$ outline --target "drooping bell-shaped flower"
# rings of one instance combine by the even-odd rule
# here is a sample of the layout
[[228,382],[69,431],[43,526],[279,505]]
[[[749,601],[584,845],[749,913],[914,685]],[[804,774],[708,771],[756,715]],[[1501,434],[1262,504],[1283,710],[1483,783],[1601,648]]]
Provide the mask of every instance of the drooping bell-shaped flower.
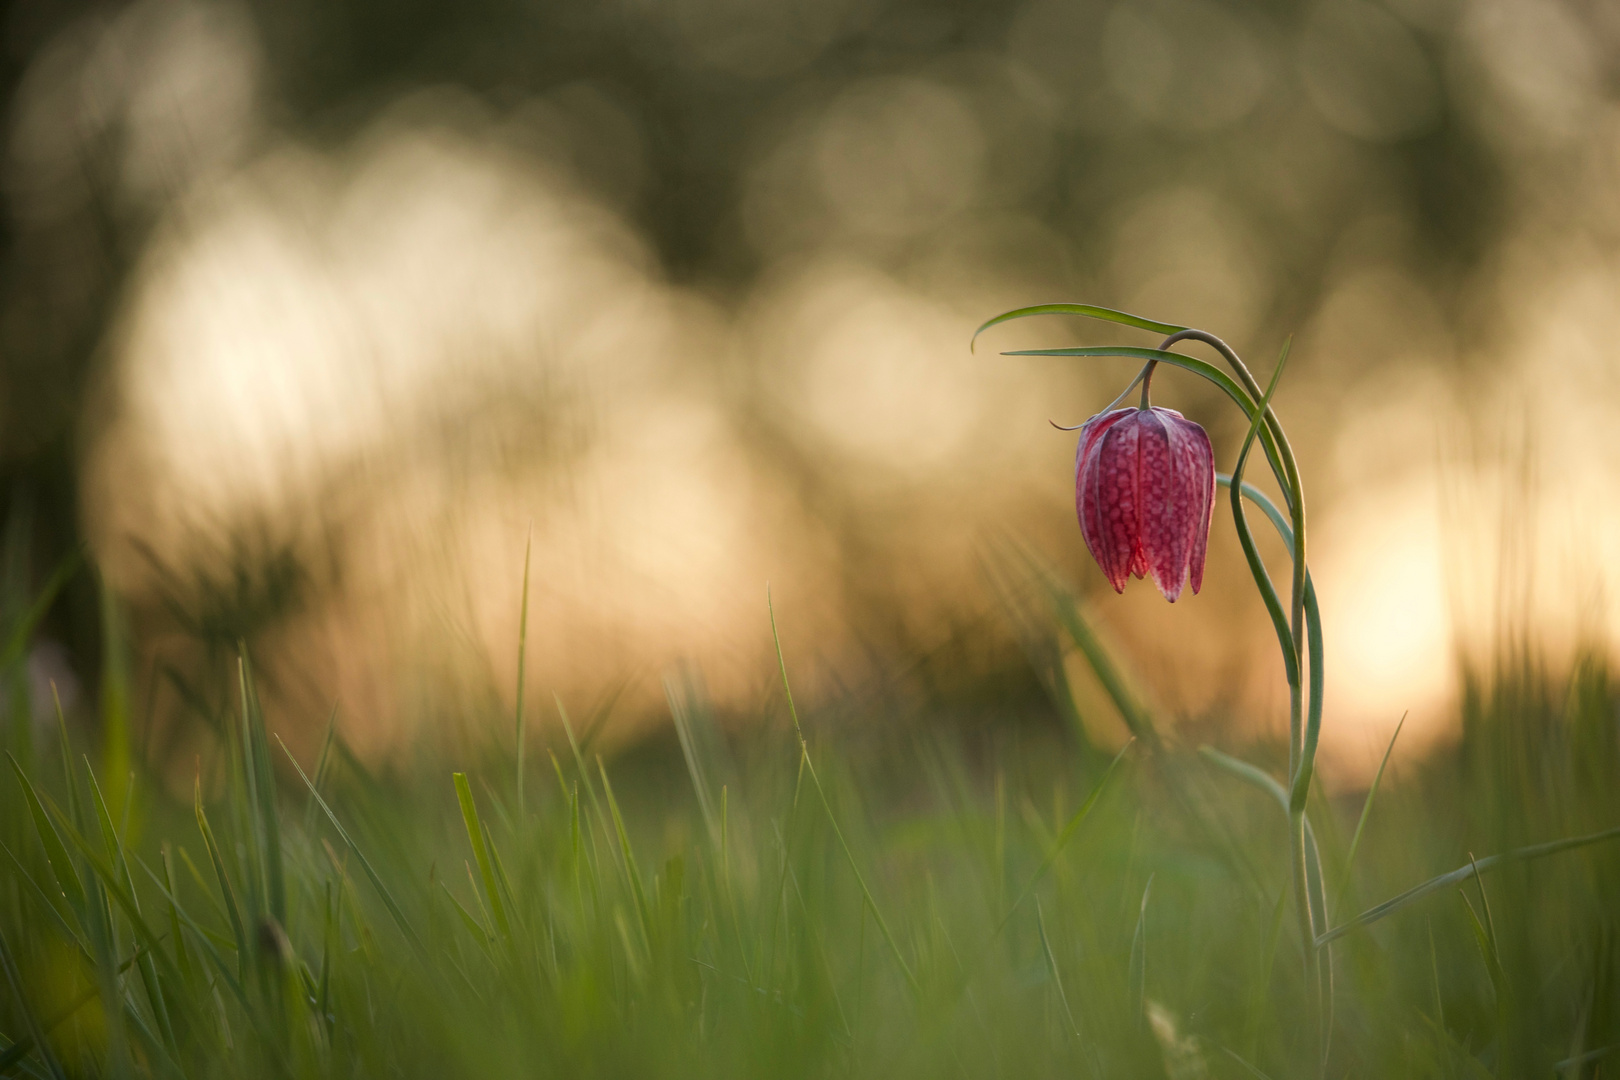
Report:
[[1122,592],[1131,573],[1140,579],[1149,573],[1166,599],[1174,603],[1189,579],[1195,595],[1201,587],[1215,486],[1212,446],[1203,428],[1171,409],[1132,407],[1099,414],[1083,424],[1076,456],[1076,506],[1085,544],[1117,592]]

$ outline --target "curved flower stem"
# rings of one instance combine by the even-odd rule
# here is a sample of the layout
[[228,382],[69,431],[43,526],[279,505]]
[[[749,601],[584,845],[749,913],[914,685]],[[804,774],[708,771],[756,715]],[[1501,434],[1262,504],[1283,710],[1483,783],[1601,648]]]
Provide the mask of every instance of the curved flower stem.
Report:
[[[1305,550],[1305,508],[1301,480],[1293,451],[1284,431],[1269,402],[1269,395],[1262,395],[1259,385],[1236,352],[1219,337],[1198,329],[1185,329],[1168,336],[1160,349],[1182,340],[1195,340],[1211,346],[1226,359],[1253,400],[1262,404],[1266,427],[1272,432],[1280,460],[1273,462],[1274,471],[1281,465],[1277,478],[1284,491],[1293,525],[1293,582],[1290,621],[1295,668],[1305,650],[1304,602]],[[1294,685],[1291,697],[1290,724],[1290,783],[1292,787],[1310,768],[1304,756],[1305,744],[1299,687]]]
[[[1270,410],[1270,405],[1288,355],[1286,348],[1264,395],[1259,399],[1246,436],[1241,446],[1228,487],[1231,493],[1231,506],[1235,527],[1245,556],[1274,626],[1285,662],[1287,679],[1291,692],[1291,702],[1297,703],[1301,677],[1298,651],[1294,635],[1249,529],[1241,498],[1242,475],[1255,439]],[[1291,725],[1291,774],[1298,740]]]
[[1149,360],[1128,386],[1107,406],[1103,409],[1099,415],[1113,411],[1120,406],[1138,385],[1142,385],[1142,396],[1145,404],[1147,393],[1146,381],[1149,379],[1157,361]]
[[[1264,396],[1258,383],[1236,352],[1220,338],[1203,330],[1183,329],[1168,336],[1160,346],[1160,350],[1167,350],[1170,346],[1183,340],[1194,340],[1211,346],[1226,360],[1253,401],[1260,402]],[[1273,412],[1267,415],[1267,428],[1278,442],[1281,454],[1271,459],[1272,468],[1282,489],[1291,515],[1298,500],[1298,474],[1291,449],[1283,449],[1287,444],[1286,436]]]
[[[1189,330],[1189,335],[1211,344],[1229,361],[1244,383],[1255,388],[1254,394],[1210,363],[1177,352],[1129,346],[1108,346],[1015,350],[1003,351],[1002,356],[1129,357],[1171,364],[1205,378],[1226,394],[1252,422],[1258,408],[1258,385],[1241,360],[1220,338]],[[1305,568],[1303,494],[1295,458],[1286,438],[1278,439],[1282,427],[1272,412],[1256,433],[1275,475],[1280,479],[1293,523],[1289,534],[1294,564],[1293,615],[1289,635],[1291,647],[1282,648],[1286,658],[1291,652],[1297,666],[1304,637],[1304,572]],[[1056,313],[1083,314],[1136,326],[1145,325],[1147,320],[1079,305],[1048,305],[1009,313],[989,322],[986,326],[1024,315]],[[1302,703],[1292,694],[1290,731],[1291,737],[1290,786],[1309,775],[1298,770],[1307,744],[1314,752],[1315,738],[1306,739],[1300,714]],[[1270,580],[1256,579],[1264,596]],[[1319,707],[1313,710],[1313,729],[1319,725]],[[1319,692],[1312,688],[1312,702],[1319,702]]]
[[[1242,765],[1264,780],[1263,785],[1281,802],[1293,825],[1296,806],[1303,825],[1304,841],[1309,859],[1304,876],[1314,925],[1322,929],[1312,944],[1319,960],[1314,986],[1321,1017],[1319,1047],[1324,1064],[1331,1029],[1333,978],[1331,950],[1321,951],[1331,936],[1323,936],[1330,924],[1320,865],[1320,857],[1304,809],[1320,727],[1323,703],[1324,655],[1320,613],[1315,588],[1307,567],[1305,576],[1304,609],[1308,640],[1310,690],[1303,753],[1305,767],[1293,781],[1292,792],[1285,793],[1270,777],[1251,766]],[[1263,492],[1238,478],[1217,473],[1217,483],[1241,494],[1265,513],[1286,545],[1293,547],[1294,534],[1284,514]],[[1205,755],[1236,772],[1228,763],[1234,760],[1205,747]]]
[[[1313,910],[1313,867],[1316,892],[1320,890],[1320,869],[1313,866],[1314,845],[1308,844],[1305,812],[1320,727],[1322,692],[1322,651],[1319,614],[1307,574],[1305,503],[1296,457],[1270,402],[1287,355],[1286,347],[1265,393],[1236,352],[1219,337],[1201,330],[1153,322],[1118,311],[1082,305],[1042,305],[1010,311],[980,326],[980,331],[1010,319],[1043,314],[1075,314],[1168,334],[1157,350],[1127,347],[1020,350],[1003,355],[1092,356],[1135,356],[1149,361],[1142,374],[1144,408],[1147,404],[1147,386],[1156,362],[1167,362],[1200,375],[1216,385],[1240,407],[1251,424],[1230,483],[1235,525],[1253,576],[1278,633],[1290,687],[1290,756],[1287,801],[1290,823],[1290,857],[1316,1040],[1317,1067],[1323,1066],[1328,1032],[1325,1004],[1331,993],[1330,976],[1319,963],[1315,921],[1327,926],[1327,912]],[[1266,499],[1267,510],[1292,550],[1292,587],[1287,617],[1256,547],[1243,510],[1242,497],[1254,490],[1242,482],[1242,469],[1257,438],[1284,493],[1289,518],[1288,529]],[[1237,383],[1210,364],[1167,350],[1183,340],[1199,341],[1215,349],[1235,372]],[[1310,701],[1307,718],[1302,667],[1309,647]]]
[[[1252,419],[1256,408],[1255,399],[1236,381],[1209,362],[1179,353],[1142,347],[1126,346],[1099,346],[1003,351],[1003,356],[1085,357],[1127,357],[1156,361],[1174,366],[1201,376],[1221,390],[1239,407],[1246,419]],[[1257,436],[1276,475],[1287,476],[1278,445],[1269,426],[1262,426]],[[1127,390],[1110,408],[1116,407],[1128,394]],[[1284,491],[1290,490],[1285,482]]]
[[[1324,655],[1320,613],[1314,584],[1307,566],[1305,578],[1304,605],[1308,649],[1309,695],[1307,704],[1305,736],[1305,760],[1313,762],[1319,734],[1323,705],[1324,673]],[[1245,481],[1239,481],[1243,496],[1262,510],[1274,526],[1286,546],[1293,548],[1293,531],[1283,512],[1261,491]],[[1230,488],[1233,479],[1225,474],[1217,474],[1217,484]],[[1294,798],[1302,797],[1296,792]]]
[[[1326,1042],[1326,995],[1315,941],[1317,916],[1312,900],[1312,877],[1314,846],[1307,841],[1308,824],[1302,794],[1309,788],[1297,782],[1310,773],[1305,757],[1301,711],[1300,655],[1304,628],[1304,586],[1306,570],[1299,547],[1303,517],[1303,499],[1294,498],[1294,577],[1292,634],[1282,618],[1280,607],[1248,528],[1242,502],[1242,474],[1260,426],[1267,421],[1276,422],[1270,405],[1289,354],[1286,344],[1265,393],[1259,400],[1228,484],[1234,521],[1251,568],[1276,625],[1288,665],[1290,694],[1290,793],[1284,796],[1290,823],[1290,860],[1293,872],[1296,913],[1300,928],[1306,979],[1318,1037],[1315,1055],[1320,1062]],[[1320,891],[1320,872],[1318,868],[1315,885]]]

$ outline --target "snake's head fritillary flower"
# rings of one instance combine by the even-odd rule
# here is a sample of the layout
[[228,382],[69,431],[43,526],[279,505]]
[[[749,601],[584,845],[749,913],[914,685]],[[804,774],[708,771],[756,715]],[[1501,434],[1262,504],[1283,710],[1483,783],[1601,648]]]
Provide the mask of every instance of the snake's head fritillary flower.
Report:
[[1087,547],[1117,592],[1122,592],[1130,574],[1140,579],[1150,574],[1167,601],[1175,602],[1188,579],[1195,595],[1201,587],[1214,498],[1215,480],[1212,446],[1203,428],[1170,408],[1130,408],[1098,414],[1083,424],[1076,456],[1076,503],[1080,526]]

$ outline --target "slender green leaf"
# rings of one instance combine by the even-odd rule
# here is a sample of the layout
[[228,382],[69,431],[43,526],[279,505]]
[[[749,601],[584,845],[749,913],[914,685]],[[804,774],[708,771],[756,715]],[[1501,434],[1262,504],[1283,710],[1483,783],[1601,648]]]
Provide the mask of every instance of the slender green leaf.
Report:
[[440,881],[440,888],[451,903],[459,916],[463,924],[477,943],[487,952],[490,944],[493,939],[487,928],[479,923],[450,891],[445,883]]
[[51,1076],[57,1080],[66,1080],[61,1064],[51,1052],[38,1018],[23,991],[22,979],[3,931],[0,928],[0,969],[4,975],[24,1024],[27,1036],[38,1051]]
[[50,912],[57,927],[65,938],[74,942],[85,955],[87,959],[91,959],[88,948],[82,939],[78,930],[69,924],[68,918],[73,917],[72,912],[65,912],[61,909],[66,900],[58,889],[54,898],[46,888],[42,887],[25,865],[4,843],[0,841],[0,850],[15,869],[19,880],[28,884],[45,910]]
[[211,940],[213,936],[194,920],[149,866],[137,859],[138,863],[182,921],[194,934],[203,954],[212,964],[224,983],[262,1037],[268,1038],[268,1033],[263,1031],[259,1024],[256,1011],[247,996],[244,986]]
[[[1291,817],[1294,813],[1288,792],[1281,783],[1260,769],[1209,746],[1202,746],[1199,752],[1206,760],[1261,790],[1277,801],[1284,814]],[[1313,917],[1321,925],[1326,925],[1327,912],[1320,865],[1320,853],[1309,816],[1302,809],[1298,813],[1303,822],[1306,859],[1306,883],[1307,901]]]
[[628,876],[649,945],[654,939],[654,930],[651,909],[641,875],[633,854],[627,832],[602,760],[598,755],[597,762],[604,793]]
[[[1324,698],[1324,649],[1321,619],[1316,591],[1307,565],[1304,576],[1303,610],[1307,632],[1308,700],[1305,724],[1305,745],[1313,755],[1320,729]],[[1265,512],[1291,553],[1298,551],[1293,528],[1281,510],[1262,492],[1246,481],[1239,481],[1242,494]],[[1230,476],[1217,473],[1217,483],[1230,489],[1232,481]]]
[[246,982],[248,966],[252,961],[253,953],[233,887],[224,863],[219,846],[203,806],[200,782],[199,778],[194,787],[194,812],[221,894],[221,904],[228,917],[238,958],[238,979]]
[[[47,1035],[68,1020],[81,1009],[97,999],[101,992],[100,986],[92,986],[61,1008],[52,1016],[37,1023]],[[25,1034],[22,1038],[0,1052],[0,1076],[4,1074],[23,1060],[36,1044],[33,1035]],[[123,974],[146,955],[146,946],[142,945],[116,969],[119,974]]]
[[1222,1051],[1242,1068],[1247,1074],[1259,1080],[1272,1080],[1269,1076],[1233,1051],[1225,1047],[1220,1047]]
[[89,898],[60,836],[52,825],[38,794],[15,758],[8,752],[7,757],[24,793],[35,827],[58,887],[82,925],[87,916]]
[[693,728],[693,706],[689,689],[667,676],[664,680],[665,694],[693,787],[708,834],[712,843],[718,844],[720,829],[712,803],[710,787]]
[[1133,744],[1132,739],[1121,748],[1082,805],[1070,819],[1055,839],[1041,865],[1004,915],[995,932],[1000,931],[1018,908],[1032,893],[1056,861],[1069,842],[1089,815],[1106,788],[1110,778]]
[[1262,429],[1289,352],[1285,346],[1282,357],[1274,370],[1270,384],[1254,412],[1227,486],[1231,492],[1231,510],[1240,544],[1251,573],[1273,625],[1283,655],[1286,677],[1290,686],[1300,686],[1300,659],[1288,618],[1253,538],[1243,507],[1241,486],[1243,472],[1255,439]]
[[1045,959],[1067,1022],[1067,1030],[1077,1038],[1081,1038],[1079,1027],[1065,991],[1056,957],[1051,945],[1038,897],[1035,902],[1037,928]]
[[1528,861],[1620,838],[1620,826],[1595,833],[1529,846],[1480,859],[1451,872],[1434,877],[1366,911],[1318,936],[1317,941],[1319,946],[1343,936],[1353,930],[1373,923],[1436,891],[1458,884],[1469,877],[1511,862]]
[[532,522],[526,543],[520,612],[519,642],[517,664],[516,699],[515,707],[516,797],[518,822],[523,822],[525,816],[524,801],[525,733],[524,701],[527,651],[527,632],[530,586],[530,569],[532,550]]
[[483,882],[485,896],[494,915],[495,924],[504,938],[511,938],[511,928],[496,880],[484,832],[480,822],[474,799],[464,773],[456,772],[452,776],[463,820]]
[[[114,827],[100,788],[86,759],[86,773],[90,796],[118,885],[127,893],[135,911],[139,914],[139,898],[125,853],[122,839]],[[179,1052],[160,978],[151,956],[142,953],[138,971],[152,1011],[158,1022],[164,1048],[170,1055]]]
[[1351,880],[1351,871],[1357,851],[1384,773],[1392,754],[1394,747],[1408,714],[1404,712],[1398,722],[1368,790],[1344,863],[1343,872],[1343,879],[1335,904],[1341,902]]
[[1088,665],[1119,713],[1131,735],[1151,748],[1157,749],[1161,743],[1150,713],[1131,690],[1124,676],[1080,609],[1079,604],[1072,592],[1061,584],[1055,576],[1026,556],[1025,561],[1030,571],[1042,583],[1059,622],[1087,661]]
[[[338,713],[338,706],[335,701],[330,712],[321,749],[318,755],[312,784],[318,790],[325,780],[336,735],[336,721]],[[317,807],[315,800],[311,797],[306,804],[303,828],[304,835],[313,834]]]
[[576,739],[566,710],[559,696],[554,695],[554,701],[570,747],[580,781],[591,803],[599,825],[604,836],[612,833],[607,816],[600,803],[588,770],[584,761],[580,742]]
[[18,620],[0,648],[0,671],[7,670],[19,660],[28,648],[36,629],[47,614],[59,593],[78,569],[82,556],[80,550],[73,550],[59,562],[34,600]]
[[1553,1066],[1554,1072],[1564,1072],[1601,1059],[1620,1050],[1620,1042],[1602,1047],[1559,1061]]
[[1145,1020],[1146,986],[1147,936],[1146,916],[1155,875],[1149,874],[1140,902],[1137,922],[1133,933],[1129,964],[1129,998],[1133,1014],[1138,1024]]
[[[189,979],[192,974],[191,960],[181,930],[179,915],[174,905],[169,904],[170,933],[175,947],[175,957],[176,965],[184,978]],[[173,868],[172,846],[165,840],[160,849],[160,859],[164,874],[163,882],[171,894],[175,892],[175,876]]]
[[800,764],[802,769],[808,771],[832,829],[892,954],[914,994],[920,994],[921,987],[899,947],[850,849],[817,774],[804,737],[792,695],[784,656],[774,614],[774,606],[767,586],[767,605],[776,653],[789,712],[800,749]]
[[[116,596],[104,579],[98,575],[102,631],[102,667],[100,683],[101,760],[115,805],[123,801],[124,787],[130,774],[132,754],[131,748],[128,637]],[[88,832],[86,823],[75,820],[79,828]]]
[[242,716],[242,745],[244,774],[246,778],[250,817],[256,849],[254,860],[264,892],[264,904],[277,925],[285,925],[286,915],[284,872],[275,786],[262,710],[245,644],[239,643],[238,667]]
[[[1252,419],[1257,411],[1257,394],[1252,396],[1245,388],[1219,368],[1207,362],[1184,354],[1158,349],[1123,346],[1099,346],[1056,349],[1019,350],[1002,352],[1005,356],[1087,357],[1121,357],[1162,362],[1200,376],[1211,382],[1239,407],[1246,419]],[[1286,491],[1291,489],[1288,461],[1274,425],[1268,423],[1260,429],[1258,436],[1274,474]]]
[[277,740],[295,770],[327,817],[340,838],[361,863],[362,868],[394,920],[419,957],[427,959],[427,952],[420,939],[367,857],[343,827],[332,810],[321,796],[278,735]]
[[1151,320],[1112,309],[1089,305],[1057,303],[1024,307],[1003,313],[983,323],[974,333],[970,343],[970,352],[974,347],[978,336],[991,327],[1013,320],[1033,316],[1055,314],[1075,315],[1114,323],[1144,330],[1167,336],[1183,331],[1186,327]]

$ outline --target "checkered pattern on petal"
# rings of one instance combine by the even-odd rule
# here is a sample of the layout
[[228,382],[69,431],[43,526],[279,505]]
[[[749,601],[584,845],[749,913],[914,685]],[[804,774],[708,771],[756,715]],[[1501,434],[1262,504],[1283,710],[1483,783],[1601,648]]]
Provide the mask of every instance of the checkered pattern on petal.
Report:
[[1173,603],[1189,581],[1195,594],[1201,587],[1213,502],[1214,483],[1213,454],[1204,429],[1172,410],[1126,408],[1094,417],[1083,425],[1076,456],[1076,507],[1083,538],[1110,583],[1120,593],[1131,575],[1140,579],[1149,574],[1165,597]]
[[1135,483],[1135,409],[1123,409],[1093,417],[1082,428],[1076,459],[1076,507],[1082,534],[1087,547],[1117,592],[1122,592],[1136,556]]

